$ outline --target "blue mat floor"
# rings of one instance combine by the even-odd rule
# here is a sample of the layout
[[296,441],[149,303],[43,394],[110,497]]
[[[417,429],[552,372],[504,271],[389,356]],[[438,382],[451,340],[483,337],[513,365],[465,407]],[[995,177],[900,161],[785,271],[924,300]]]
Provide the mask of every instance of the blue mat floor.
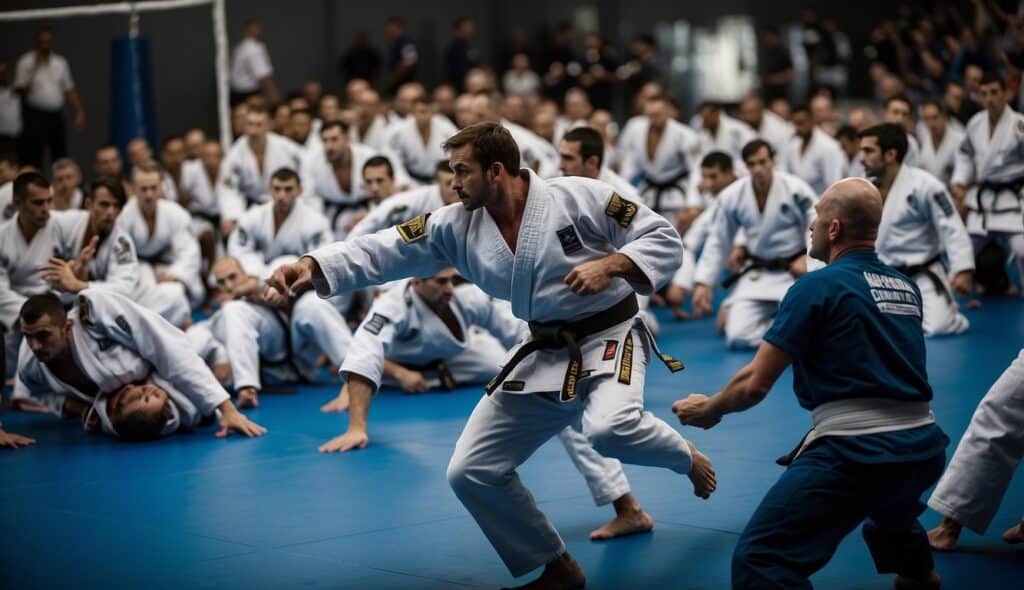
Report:
[[[319,413],[318,406],[336,393],[337,385],[326,382],[289,393],[264,394],[261,407],[249,415],[270,430],[265,438],[217,440],[209,430],[153,443],[129,444],[83,433],[75,424],[44,416],[4,413],[5,429],[38,438],[35,448],[0,452],[0,588],[341,588],[362,589],[493,588],[514,583],[489,544],[447,485],[444,471],[454,444],[481,391],[476,388],[410,397],[386,390],[376,397],[371,413],[371,447],[345,455],[318,455],[315,447],[343,430],[346,418]],[[611,517],[611,507],[597,509],[558,441],[549,442],[521,468],[522,477],[588,573],[588,589],[647,588],[728,589],[730,556],[737,537],[761,497],[782,471],[773,460],[790,449],[809,426],[809,415],[795,404],[788,371],[764,403],[748,413],[729,417],[713,431],[683,430],[711,458],[718,472],[719,490],[707,503],[694,497],[687,479],[666,471],[626,466],[634,493],[657,522],[652,534],[602,543],[589,542],[588,533]],[[983,311],[968,312],[973,325],[969,335],[928,341],[929,372],[936,395],[934,413],[956,445],[982,395],[1024,345],[1024,304],[1019,300],[987,300]],[[688,370],[673,376],[658,364],[648,373],[647,408],[676,426],[669,404],[686,393],[714,391],[752,356],[727,351],[708,320],[675,324],[662,315],[662,346],[685,361]],[[1005,546],[998,536],[1024,513],[1024,477],[1017,476],[988,535],[963,534],[960,552],[935,556],[946,588],[1024,588],[1024,550]],[[891,589],[891,577],[877,575],[859,533],[845,540],[832,561],[813,580],[819,589]],[[940,518],[929,510],[922,518],[928,528]]]

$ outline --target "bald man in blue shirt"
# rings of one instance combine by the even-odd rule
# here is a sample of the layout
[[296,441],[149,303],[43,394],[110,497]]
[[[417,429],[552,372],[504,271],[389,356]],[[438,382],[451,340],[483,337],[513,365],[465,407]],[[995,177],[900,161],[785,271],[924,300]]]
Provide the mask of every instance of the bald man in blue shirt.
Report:
[[914,281],[879,261],[874,248],[883,203],[878,190],[866,180],[849,178],[830,186],[817,204],[818,216],[813,225],[810,255],[828,265],[799,279],[787,292],[776,318],[752,362],[738,372],[720,392],[710,397],[696,393],[672,405],[681,423],[711,429],[725,414],[747,410],[763,400],[786,366],[793,364],[794,391],[801,406],[812,412],[814,427],[792,453],[778,461],[789,467],[764,498],[739,539],[733,556],[732,579],[734,589],[812,588],[808,578],[828,562],[842,539],[864,521],[863,534],[879,573],[896,573],[896,589],[940,588],[927,537],[917,518],[925,508],[920,495],[937,481],[943,469],[948,438],[936,424],[929,405],[933,395],[926,376],[921,294]]

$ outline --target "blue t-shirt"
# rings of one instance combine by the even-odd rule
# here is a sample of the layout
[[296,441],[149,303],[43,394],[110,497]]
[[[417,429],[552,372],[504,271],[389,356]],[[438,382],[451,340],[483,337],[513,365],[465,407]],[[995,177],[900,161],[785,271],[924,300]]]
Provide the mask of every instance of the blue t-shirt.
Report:
[[[787,292],[772,326],[764,338],[793,357],[794,391],[801,406],[811,410],[826,402],[855,398],[883,398],[915,402],[932,400],[932,393],[926,374],[921,295],[914,281],[879,261],[873,250],[854,250],[824,268],[801,277]],[[935,424],[908,430],[861,436],[833,436],[822,439],[824,443],[833,445],[850,460],[869,463],[915,461],[929,458],[943,451],[949,440]]]

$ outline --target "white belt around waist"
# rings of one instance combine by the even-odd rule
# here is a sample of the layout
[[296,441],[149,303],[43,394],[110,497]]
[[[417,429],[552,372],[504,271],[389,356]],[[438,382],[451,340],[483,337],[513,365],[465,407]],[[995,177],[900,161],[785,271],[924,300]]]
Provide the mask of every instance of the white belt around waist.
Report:
[[804,439],[792,457],[796,457],[814,441],[824,436],[857,436],[907,430],[936,423],[928,401],[916,402],[909,402],[883,398],[855,398],[828,402],[817,407],[811,412],[814,426]]

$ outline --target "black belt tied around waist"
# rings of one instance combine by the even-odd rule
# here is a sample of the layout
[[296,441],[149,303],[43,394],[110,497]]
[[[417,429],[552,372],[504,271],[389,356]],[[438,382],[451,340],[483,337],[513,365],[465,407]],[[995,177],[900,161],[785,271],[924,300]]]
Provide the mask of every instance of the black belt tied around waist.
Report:
[[[575,398],[577,384],[582,372],[582,355],[580,345],[581,340],[629,320],[636,316],[639,311],[636,293],[630,295],[611,307],[586,318],[570,322],[530,322],[529,327],[533,338],[522,345],[494,379],[486,386],[485,392],[489,395],[502,384],[507,376],[529,355],[539,350],[556,350],[567,349],[569,356],[569,360],[560,394],[561,401],[566,402]],[[666,354],[659,353],[659,357],[673,373],[683,369],[682,363]]]
[[[1009,213],[1020,212],[1022,209],[1020,204],[1021,190],[1024,189],[1024,176],[1005,182],[989,181],[979,182],[977,193],[977,197],[978,210],[981,214],[982,218],[982,229],[987,229],[987,219],[989,214]],[[1005,191],[1012,192],[1018,200],[1016,208],[1000,209],[995,208],[999,195]],[[986,209],[982,203],[982,196],[990,191],[993,195],[993,209]]]
[[953,302],[953,297],[946,285],[940,276],[931,269],[931,266],[941,261],[941,255],[937,255],[923,264],[904,266],[895,266],[894,268],[899,272],[912,279],[916,276],[923,274],[927,276],[933,284],[937,292],[942,293],[948,302]]
[[752,271],[756,270],[779,271],[788,271],[792,263],[807,252],[801,251],[790,256],[773,259],[764,259],[752,256],[748,256],[746,263],[739,271],[729,276],[721,282],[722,288],[728,289],[736,283],[743,276]]
[[370,199],[366,198],[357,201],[345,203],[341,203],[326,201],[325,204],[327,208],[333,208],[333,212],[331,215],[330,226],[333,231],[337,224],[337,220],[344,212],[364,207],[369,203]]
[[686,192],[686,188],[678,183],[688,179],[690,172],[688,169],[668,180],[663,182],[657,182],[645,177],[644,182],[647,186],[644,192],[648,189],[654,189],[655,193],[655,197],[651,207],[656,212],[661,212],[661,202],[664,193],[671,190],[680,190],[685,196]]

